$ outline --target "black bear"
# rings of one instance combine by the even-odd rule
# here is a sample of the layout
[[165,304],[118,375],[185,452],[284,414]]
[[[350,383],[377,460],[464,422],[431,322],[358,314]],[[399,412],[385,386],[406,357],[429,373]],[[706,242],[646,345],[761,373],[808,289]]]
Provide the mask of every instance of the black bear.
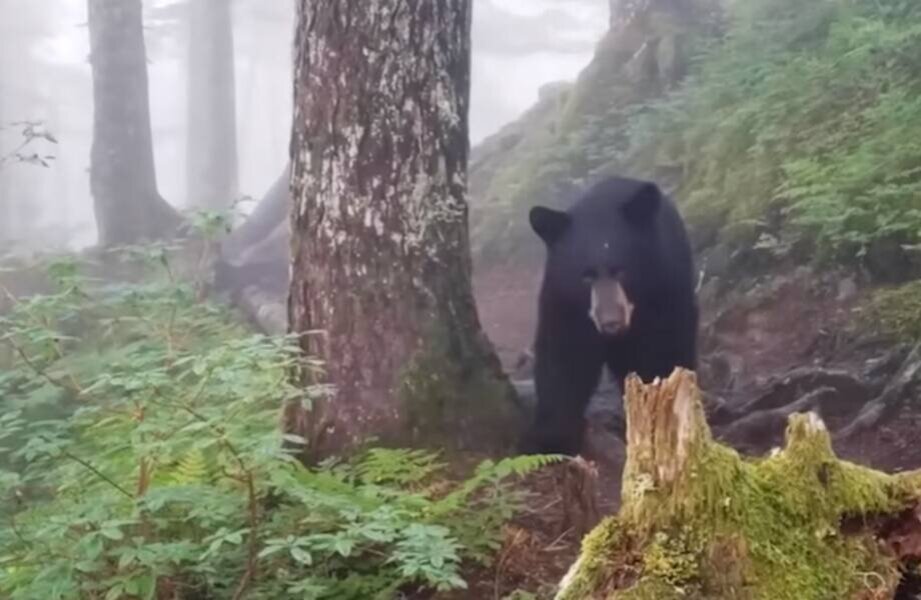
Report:
[[536,414],[534,424],[522,442],[525,452],[579,454],[584,428],[584,412],[599,383],[603,368],[607,367],[622,390],[625,376],[633,371],[645,381],[669,375],[676,366],[695,369],[698,314],[692,253],[684,224],[675,206],[654,183],[612,176],[595,184],[565,212],[538,206],[530,209],[530,224],[546,245],[547,255],[539,301],[535,353]]

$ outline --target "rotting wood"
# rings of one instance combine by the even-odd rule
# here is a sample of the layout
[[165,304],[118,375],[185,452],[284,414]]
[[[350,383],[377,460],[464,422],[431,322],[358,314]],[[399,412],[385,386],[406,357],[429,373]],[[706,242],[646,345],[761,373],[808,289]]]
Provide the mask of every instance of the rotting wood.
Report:
[[557,600],[609,599],[654,600],[720,598],[730,600],[789,600],[894,599],[905,565],[917,560],[921,530],[917,509],[921,492],[921,472],[890,475],[840,460],[834,455],[826,426],[813,412],[790,415],[784,448],[758,461],[742,459],[735,451],[714,441],[705,419],[695,373],[678,368],[669,378],[646,385],[633,375],[626,383],[627,453],[620,513],[601,522],[584,540],[581,554],[561,584]]

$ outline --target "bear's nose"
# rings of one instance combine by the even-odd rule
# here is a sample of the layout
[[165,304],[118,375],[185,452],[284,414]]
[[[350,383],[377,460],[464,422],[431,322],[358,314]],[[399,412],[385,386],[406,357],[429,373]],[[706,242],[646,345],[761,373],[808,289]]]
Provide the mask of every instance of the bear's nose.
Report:
[[599,332],[606,335],[616,335],[622,332],[626,326],[622,319],[604,319],[599,324]]

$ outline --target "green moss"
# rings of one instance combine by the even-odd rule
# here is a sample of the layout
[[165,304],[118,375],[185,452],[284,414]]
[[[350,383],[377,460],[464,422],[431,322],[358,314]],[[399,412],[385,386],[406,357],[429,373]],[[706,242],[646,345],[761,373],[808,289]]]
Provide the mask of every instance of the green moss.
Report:
[[685,590],[681,588],[677,588],[666,582],[654,578],[644,579],[644,580],[634,587],[624,592],[611,596],[612,600],[694,600],[699,597],[689,590]]
[[699,540],[692,539],[693,531],[681,530],[671,534],[657,532],[643,554],[643,564],[644,576],[665,582],[674,587],[682,587],[691,583],[696,579],[699,571],[699,558],[702,550],[699,546]]
[[408,433],[415,444],[436,444],[440,446],[464,446],[476,441],[489,448],[505,448],[517,440],[508,435],[509,425],[514,418],[514,392],[510,384],[488,354],[485,340],[458,340],[465,332],[452,336],[442,323],[431,325],[418,351],[399,374],[397,393],[404,412]]
[[572,580],[562,593],[556,600],[578,600],[595,596],[603,597],[604,580],[615,581],[635,570],[634,562],[642,558],[631,551],[633,545],[621,520],[615,517],[606,517],[584,538],[579,563],[573,567]]
[[896,339],[912,342],[921,339],[921,281],[916,281],[900,286],[876,291],[865,305],[862,322],[866,326],[875,328]]
[[842,534],[839,527],[843,518],[895,513],[910,505],[919,492],[917,476],[891,476],[836,459],[823,424],[812,415],[794,415],[789,424],[785,449],[760,461],[744,461],[734,452],[708,440],[700,444],[688,464],[694,465],[669,491],[646,488],[642,498],[624,498],[625,512],[604,522],[586,538],[577,571],[562,600],[592,597],[616,599],[668,598],[672,597],[768,600],[835,600],[854,597],[872,581],[890,588],[898,578],[897,563],[882,551],[870,534]]

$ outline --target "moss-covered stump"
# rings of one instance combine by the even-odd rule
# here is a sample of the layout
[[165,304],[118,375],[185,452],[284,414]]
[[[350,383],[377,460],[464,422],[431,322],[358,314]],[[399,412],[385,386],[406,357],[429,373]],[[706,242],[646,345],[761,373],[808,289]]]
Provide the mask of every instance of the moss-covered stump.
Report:
[[785,447],[758,461],[743,460],[736,452],[715,442],[705,419],[695,374],[678,368],[668,379],[645,385],[633,376],[626,382],[627,452],[620,513],[601,522],[584,540],[581,555],[562,582],[556,600],[620,599],[667,600],[673,598],[796,600],[893,599],[901,577],[902,566],[920,546],[910,532],[920,528],[915,513],[921,493],[921,473],[889,475],[839,460],[834,454],[826,427],[814,413],[790,416]]

